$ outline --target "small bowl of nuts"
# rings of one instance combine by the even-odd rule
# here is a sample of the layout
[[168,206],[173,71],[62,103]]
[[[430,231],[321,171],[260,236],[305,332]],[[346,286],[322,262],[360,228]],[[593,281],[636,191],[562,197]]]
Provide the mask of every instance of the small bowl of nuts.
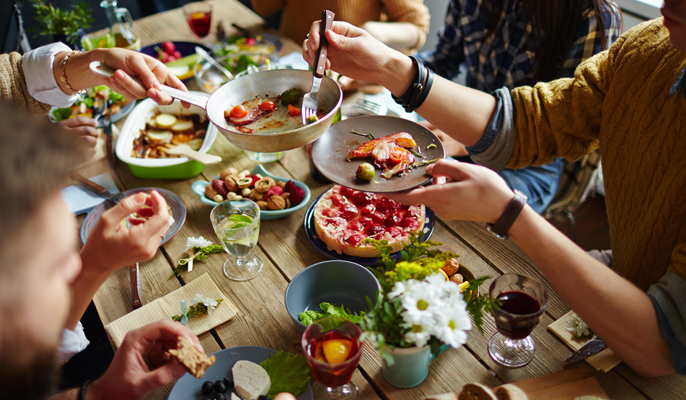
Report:
[[268,173],[262,165],[257,165],[252,172],[247,170],[239,171],[231,167],[225,169],[211,183],[203,180],[194,182],[191,188],[194,193],[199,196],[202,203],[213,206],[227,200],[234,200],[245,198],[255,201],[261,209],[260,215],[262,220],[268,220],[281,218],[291,214],[303,208],[309,203],[311,196],[309,188],[303,182],[276,177]]

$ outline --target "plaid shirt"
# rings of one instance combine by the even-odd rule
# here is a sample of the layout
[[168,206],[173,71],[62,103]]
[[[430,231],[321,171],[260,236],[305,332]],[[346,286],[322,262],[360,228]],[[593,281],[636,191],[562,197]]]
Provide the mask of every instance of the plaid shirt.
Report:
[[[517,0],[505,0],[504,17],[499,23],[496,34],[485,40],[489,23],[489,14],[482,9],[481,0],[451,0],[443,27],[439,33],[439,41],[434,51],[422,53],[420,56],[435,73],[448,79],[453,79],[460,71],[460,67],[463,63],[467,69],[466,86],[488,92],[492,92],[504,86],[511,88],[519,86],[535,84],[533,77],[535,70],[532,66],[535,58],[536,42],[528,39],[532,32],[531,24],[524,23],[522,3]],[[582,61],[603,50],[596,13],[590,0],[589,6],[580,25],[577,29],[569,52],[564,60],[560,77],[573,77],[575,69]],[[616,3],[612,2],[602,10],[607,25],[599,28],[604,29],[608,48],[620,34],[621,13]]]

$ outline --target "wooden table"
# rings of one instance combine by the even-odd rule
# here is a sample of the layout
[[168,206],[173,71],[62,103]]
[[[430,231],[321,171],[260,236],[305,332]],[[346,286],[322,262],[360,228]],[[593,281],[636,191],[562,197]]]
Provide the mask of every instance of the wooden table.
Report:
[[[254,250],[264,261],[264,269],[258,277],[246,282],[230,281],[222,274],[222,266],[227,255],[211,255],[207,263],[197,263],[192,273],[185,273],[178,279],[167,279],[171,271],[182,256],[187,236],[216,238],[209,220],[210,206],[204,205],[190,190],[191,183],[198,179],[210,180],[224,168],[252,169],[256,164],[219,134],[210,152],[224,158],[222,163],[205,169],[201,176],[187,180],[144,180],[133,176],[126,165],[120,162],[116,171],[126,188],[149,186],[171,190],[181,197],[187,208],[187,220],[177,235],[162,247],[151,261],[140,264],[143,304],[165,295],[206,272],[240,311],[237,317],[200,337],[207,354],[235,346],[254,345],[300,353],[300,334],[291,321],[283,304],[283,295],[290,280],[300,271],[310,265],[326,260],[308,244],[303,227],[304,209],[286,218],[262,222],[259,243]],[[550,302],[533,334],[537,347],[535,359],[524,368],[510,369],[499,366],[488,355],[486,345],[495,328],[493,318],[485,318],[484,335],[473,329],[466,346],[448,351],[431,364],[429,376],[421,385],[410,389],[398,389],[386,382],[381,373],[381,360],[371,346],[367,346],[353,380],[360,390],[360,399],[422,399],[426,396],[448,392],[459,392],[465,383],[478,382],[493,386],[548,374],[561,370],[563,361],[572,352],[545,328],[570,309],[549,283]],[[443,248],[460,254],[462,263],[466,265],[478,276],[487,275],[495,277],[505,273],[521,273],[547,282],[516,243],[494,239],[480,224],[437,220],[433,239],[443,243]],[[653,379],[642,378],[622,364],[609,373],[594,373],[611,399],[676,399],[686,397],[686,379],[676,376]],[[195,40],[186,24],[181,9],[176,9],[134,22],[134,32],[142,39],[143,45],[169,40]],[[131,311],[131,298],[128,269],[124,268],[113,274],[97,292],[94,301],[103,323],[107,324]],[[264,165],[275,176],[288,177],[305,182],[311,188],[313,199],[331,187],[312,180],[305,150],[301,148],[289,152],[282,161]],[[213,1],[213,26],[220,20],[235,22],[248,28],[263,24],[261,18],[234,0]],[[282,55],[300,50],[300,45],[286,40]],[[149,398],[160,399],[167,397],[171,385],[152,393]],[[214,30],[207,39],[212,42],[216,38]]]

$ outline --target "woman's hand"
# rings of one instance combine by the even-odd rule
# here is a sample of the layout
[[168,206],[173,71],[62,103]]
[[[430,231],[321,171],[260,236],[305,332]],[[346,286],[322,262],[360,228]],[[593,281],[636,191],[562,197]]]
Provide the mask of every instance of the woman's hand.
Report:
[[[374,38],[366,31],[344,22],[333,22],[332,29],[325,33],[329,44],[326,67],[350,78],[382,84],[394,92],[393,86],[398,84],[393,81],[398,79],[405,80],[403,91],[408,87],[412,79],[408,74],[413,71],[412,61],[403,54],[393,50]],[[320,21],[315,21],[311,27],[308,38],[303,43],[303,57],[309,63],[313,65],[320,38]],[[402,73],[398,69],[408,69]]]
[[512,191],[497,173],[485,167],[471,164],[443,159],[434,164],[427,166],[426,172],[434,177],[434,183],[442,178],[448,178],[444,184],[436,184],[426,187],[420,187],[404,193],[385,194],[385,196],[405,204],[425,204],[442,217],[451,220],[464,220],[491,223],[495,223],[514,196]]
[[77,117],[73,118],[69,118],[58,122],[62,127],[68,128],[68,131],[84,139],[90,147],[94,147],[97,141],[98,135],[99,135],[96,129],[98,123],[95,119],[83,117]]

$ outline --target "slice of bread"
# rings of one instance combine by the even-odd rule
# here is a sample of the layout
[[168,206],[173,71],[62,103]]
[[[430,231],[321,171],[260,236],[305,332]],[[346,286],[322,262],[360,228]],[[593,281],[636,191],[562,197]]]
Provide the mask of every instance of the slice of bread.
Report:
[[234,385],[237,394],[244,399],[249,400],[256,399],[261,395],[266,395],[271,387],[271,381],[267,372],[264,368],[257,364],[246,360],[242,360],[235,363],[232,370]]
[[177,349],[172,349],[168,350],[169,354],[177,360],[186,370],[189,373],[197,378],[201,378],[207,369],[215,363],[215,355],[208,357],[196,348],[184,338],[179,336],[177,344]]
[[498,400],[498,399],[490,388],[484,385],[479,384],[475,383],[471,383],[464,386],[461,392],[458,396],[458,400]]
[[527,396],[523,390],[516,386],[511,384],[507,384],[494,388],[494,392],[498,399],[499,400],[528,400]]

